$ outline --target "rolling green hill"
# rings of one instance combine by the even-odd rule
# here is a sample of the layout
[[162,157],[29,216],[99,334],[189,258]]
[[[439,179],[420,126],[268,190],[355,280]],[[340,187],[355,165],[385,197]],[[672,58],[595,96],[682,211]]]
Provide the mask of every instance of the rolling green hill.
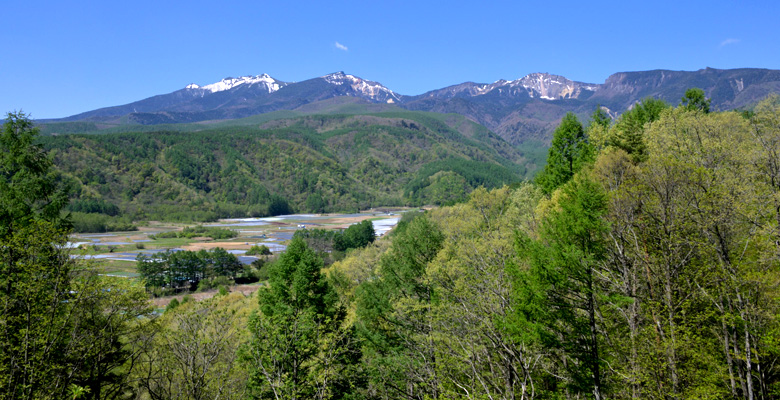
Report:
[[[493,187],[521,180],[529,175],[534,168],[513,147],[485,128],[459,116],[398,110],[371,114],[350,115],[346,114],[314,115],[286,119],[270,118],[266,115],[212,124],[176,125],[185,132],[168,130],[94,135],[62,135],[42,137],[43,143],[53,156],[55,163],[73,188],[74,204],[96,201],[117,205],[122,214],[141,219],[202,220],[224,217],[259,216],[291,212],[347,211],[387,205],[447,204],[461,199],[474,188],[480,186]],[[356,111],[365,111],[360,105],[344,103]],[[331,110],[336,111],[342,106],[332,105]]]

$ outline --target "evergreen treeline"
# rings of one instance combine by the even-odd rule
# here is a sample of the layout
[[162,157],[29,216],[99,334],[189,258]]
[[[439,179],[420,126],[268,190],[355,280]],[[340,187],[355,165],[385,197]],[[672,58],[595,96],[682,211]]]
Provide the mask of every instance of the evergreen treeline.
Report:
[[109,232],[134,231],[138,229],[127,217],[111,217],[107,215],[98,213],[90,213],[72,212],[67,215],[72,222],[74,233],[96,233]]
[[172,238],[184,238],[207,237],[216,240],[220,240],[234,238],[238,236],[238,232],[234,230],[217,227],[211,227],[199,225],[189,227],[185,227],[180,231],[171,231],[161,232],[149,237],[153,239]]
[[146,255],[142,253],[137,256],[137,269],[147,287],[175,289],[197,287],[200,280],[222,277],[233,279],[245,269],[236,256],[221,248],[216,248],[210,251],[204,250],[196,251],[170,251],[154,254]]
[[374,242],[376,238],[376,234],[371,220],[364,220],[359,223],[354,224],[342,230],[308,229],[297,230],[293,237],[302,239],[312,248],[319,252],[327,253],[333,251],[344,252],[351,249],[362,248]]

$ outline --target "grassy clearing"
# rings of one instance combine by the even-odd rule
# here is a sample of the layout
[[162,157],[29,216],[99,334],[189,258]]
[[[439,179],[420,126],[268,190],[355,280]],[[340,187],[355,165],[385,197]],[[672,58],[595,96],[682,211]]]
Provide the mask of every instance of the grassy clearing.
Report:
[[184,238],[165,238],[161,239],[157,239],[150,242],[143,242],[146,249],[174,248],[184,246],[197,241],[192,239]]
[[122,276],[130,278],[135,278],[140,277],[136,269],[136,265],[135,261],[104,260],[91,260],[89,266],[102,274],[117,276]]

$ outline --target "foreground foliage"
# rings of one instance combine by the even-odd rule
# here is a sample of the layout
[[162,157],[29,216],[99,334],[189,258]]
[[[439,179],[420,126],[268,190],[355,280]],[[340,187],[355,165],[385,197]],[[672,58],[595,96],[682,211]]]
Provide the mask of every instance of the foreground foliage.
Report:
[[[436,210],[396,232],[391,246],[382,255],[366,250],[333,265],[332,274],[354,276],[353,280],[338,287],[352,296],[359,336],[363,341],[363,362],[370,376],[362,394],[374,398],[726,398],[776,398],[780,382],[778,337],[780,236],[779,192],[780,108],[774,98],[763,102],[748,120],[738,113],[707,113],[706,102],[692,93],[688,103],[675,109],[651,100],[613,125],[590,124],[582,141],[595,134],[593,159],[554,187],[521,186],[514,190],[474,191],[467,203]],[[566,158],[547,160],[572,165]]]
[[70,220],[62,217],[61,210],[65,205],[67,188],[60,183],[45,152],[35,142],[37,132],[24,114],[11,112],[6,119],[0,139],[0,399],[66,398],[71,392],[87,392],[94,399],[115,398],[128,394],[127,364],[137,355],[129,346],[140,319],[150,312],[143,289],[129,281],[100,276],[71,259],[65,246]]
[[232,293],[197,302],[191,300],[171,308],[139,334],[147,341],[140,349],[140,353],[131,377],[132,384],[152,400],[218,399],[243,399],[247,380],[247,372],[238,361],[240,347],[248,342],[246,327],[252,306],[251,299],[239,293]]
[[[771,399],[780,396],[780,183],[780,106],[776,97],[761,103],[751,115],[709,112],[699,92],[692,92],[679,108],[648,100],[613,124],[599,117],[581,131],[569,120],[577,141],[559,141],[555,151],[564,155],[587,146],[593,154],[574,163],[572,157],[550,157],[548,171],[567,170],[560,180],[473,191],[467,201],[423,213],[408,213],[387,237],[352,250],[325,270],[320,247],[335,246],[334,236],[312,231],[296,236],[276,262],[269,263],[269,282],[253,298],[225,292],[208,301],[172,303],[159,319],[144,319],[144,303],[134,297],[140,288],[127,286],[117,298],[88,284],[108,284],[79,271],[56,243],[63,238],[55,223],[38,217],[3,238],[4,288],[11,279],[24,279],[27,303],[20,292],[5,291],[4,336],[1,368],[5,398],[63,397],[70,385],[105,398],[137,398],[412,399],[679,399],[722,398]],[[116,329],[104,330],[104,318],[111,316]],[[35,355],[19,363],[22,347]]]

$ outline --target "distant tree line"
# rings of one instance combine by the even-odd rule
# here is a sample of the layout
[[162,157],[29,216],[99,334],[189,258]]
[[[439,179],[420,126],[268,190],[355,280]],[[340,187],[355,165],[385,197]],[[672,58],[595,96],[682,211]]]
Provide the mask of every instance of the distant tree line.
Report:
[[330,251],[344,252],[351,249],[361,248],[373,243],[376,238],[376,234],[371,220],[364,220],[359,223],[354,224],[343,230],[329,230],[312,228],[300,229],[296,231],[293,237],[302,239],[309,244],[309,247],[319,252],[332,252]]
[[233,238],[238,236],[238,232],[234,230],[217,227],[210,227],[199,225],[191,227],[186,227],[179,231],[171,231],[161,232],[149,237],[153,239],[174,238],[184,238],[207,237],[217,240],[228,239]]
[[175,289],[196,287],[201,280],[219,277],[227,277],[233,279],[245,269],[236,256],[221,248],[216,248],[210,251],[205,250],[195,251],[169,251],[153,254],[138,254],[137,259],[137,270],[148,287],[168,288]]

